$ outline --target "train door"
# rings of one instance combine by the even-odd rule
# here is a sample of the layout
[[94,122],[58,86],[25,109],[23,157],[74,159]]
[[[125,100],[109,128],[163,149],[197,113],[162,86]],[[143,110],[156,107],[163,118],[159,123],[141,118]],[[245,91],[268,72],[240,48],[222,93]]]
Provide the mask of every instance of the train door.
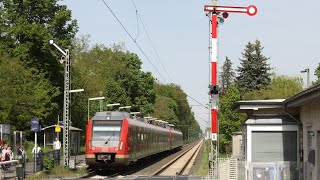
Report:
[[131,138],[133,142],[132,145],[131,149],[132,148],[133,149],[132,154],[132,159],[134,159],[135,161],[136,157],[136,150],[137,138],[136,140],[137,135],[136,131],[136,127],[133,126],[132,129],[132,133]]
[[170,151],[172,148],[172,143],[174,140],[174,136],[171,130],[169,130],[170,135],[169,136],[169,141]]

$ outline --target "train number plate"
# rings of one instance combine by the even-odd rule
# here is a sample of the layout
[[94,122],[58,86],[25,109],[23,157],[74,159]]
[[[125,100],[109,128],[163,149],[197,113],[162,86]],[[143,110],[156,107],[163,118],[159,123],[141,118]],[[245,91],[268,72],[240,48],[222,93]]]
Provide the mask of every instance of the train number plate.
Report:
[[109,154],[99,154],[98,156],[98,160],[111,160],[111,155]]

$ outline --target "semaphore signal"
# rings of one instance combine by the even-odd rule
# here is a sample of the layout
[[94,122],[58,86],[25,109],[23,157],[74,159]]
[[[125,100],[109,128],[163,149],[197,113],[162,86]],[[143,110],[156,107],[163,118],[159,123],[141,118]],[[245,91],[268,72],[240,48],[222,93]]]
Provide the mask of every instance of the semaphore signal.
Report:
[[246,7],[222,6],[218,6],[214,5],[212,6],[206,5],[203,9],[211,14],[212,33],[211,31],[211,83],[209,86],[209,94],[211,94],[211,138],[210,136],[211,142],[211,150],[209,158],[210,162],[211,161],[210,165],[213,169],[214,179],[218,178],[218,154],[219,144],[218,137],[219,129],[217,116],[219,87],[217,84],[217,66],[218,54],[217,56],[218,48],[218,25],[224,23],[227,17],[228,19],[229,13],[241,13],[246,14],[250,16],[253,16],[257,14],[257,8],[253,5]]

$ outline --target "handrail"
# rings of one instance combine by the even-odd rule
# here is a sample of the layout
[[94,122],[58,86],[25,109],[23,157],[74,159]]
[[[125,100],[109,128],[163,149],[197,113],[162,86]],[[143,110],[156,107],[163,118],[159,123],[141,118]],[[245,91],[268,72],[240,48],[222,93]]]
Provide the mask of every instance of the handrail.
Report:
[[19,161],[17,160],[13,160],[9,161],[2,161],[1,160],[0,165],[9,164],[15,164],[13,163],[19,164]]

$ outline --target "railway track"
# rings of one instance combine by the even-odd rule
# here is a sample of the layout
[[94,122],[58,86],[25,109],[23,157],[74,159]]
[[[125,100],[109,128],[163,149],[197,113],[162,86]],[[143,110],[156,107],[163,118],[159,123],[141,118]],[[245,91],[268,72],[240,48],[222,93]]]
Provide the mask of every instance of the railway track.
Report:
[[198,153],[203,142],[203,140],[201,140],[198,144],[190,148],[186,151],[175,158],[163,166],[158,170],[151,175],[152,176],[170,176],[183,175],[187,175],[191,168],[194,160]]
[[186,150],[181,150],[184,151],[180,154],[179,155],[179,151],[161,155],[158,157],[150,161],[146,161],[137,165],[132,165],[128,168],[124,170],[112,171],[89,171],[89,174],[83,177],[77,179],[102,179],[109,178],[113,179],[132,175],[137,176],[149,176],[149,177],[155,174],[156,173],[151,173],[155,170],[148,169],[149,173],[148,174],[144,174],[136,173],[142,170],[147,169],[151,165],[153,165],[164,159],[168,158],[168,157],[178,153],[178,157],[181,157],[181,154],[186,154],[190,149],[190,147],[194,147],[193,146],[198,143],[193,142],[192,143],[183,145],[182,149],[188,149]]

